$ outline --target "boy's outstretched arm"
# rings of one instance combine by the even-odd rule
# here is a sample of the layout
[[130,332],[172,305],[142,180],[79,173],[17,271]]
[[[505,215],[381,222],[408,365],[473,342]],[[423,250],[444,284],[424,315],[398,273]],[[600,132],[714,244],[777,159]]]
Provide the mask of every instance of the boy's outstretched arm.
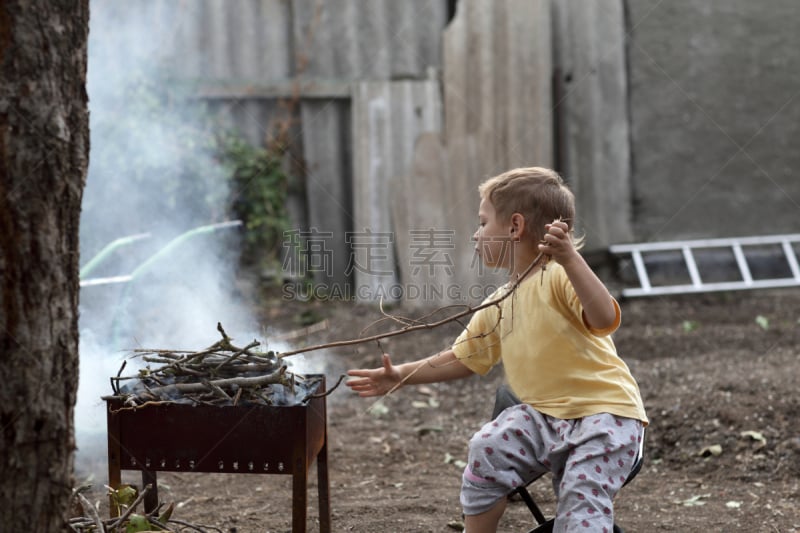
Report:
[[550,256],[563,267],[572,284],[583,307],[584,318],[589,326],[602,331],[612,326],[616,320],[616,310],[613,303],[613,298],[603,283],[590,268],[583,257],[575,248],[567,224],[559,220],[545,226],[546,232],[544,238],[545,244],[539,244],[539,250]]
[[439,382],[469,377],[473,372],[459,361],[452,350],[447,350],[421,360],[398,365],[392,365],[389,354],[383,354],[382,358],[383,366],[375,369],[356,369],[348,371],[348,375],[354,377],[345,384],[362,397],[371,397],[383,395],[399,385],[419,384]]

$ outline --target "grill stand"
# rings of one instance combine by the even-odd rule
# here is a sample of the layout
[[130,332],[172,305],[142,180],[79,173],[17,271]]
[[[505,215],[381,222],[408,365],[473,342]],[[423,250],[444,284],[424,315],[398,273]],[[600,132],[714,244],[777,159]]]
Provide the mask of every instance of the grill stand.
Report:
[[[109,486],[115,490],[121,486],[121,470],[141,470],[143,487],[149,484],[153,487],[144,498],[145,512],[151,512],[158,506],[157,471],[184,472],[274,474],[292,475],[292,533],[306,532],[308,471],[315,459],[317,464],[320,533],[331,533],[331,522],[327,452],[327,438],[325,397],[310,399],[307,405],[276,407],[272,406],[222,407],[169,404],[155,405],[133,410],[120,410],[123,406],[119,401],[107,400]],[[316,394],[325,392],[324,378]],[[113,503],[110,508],[113,516],[115,512]]]

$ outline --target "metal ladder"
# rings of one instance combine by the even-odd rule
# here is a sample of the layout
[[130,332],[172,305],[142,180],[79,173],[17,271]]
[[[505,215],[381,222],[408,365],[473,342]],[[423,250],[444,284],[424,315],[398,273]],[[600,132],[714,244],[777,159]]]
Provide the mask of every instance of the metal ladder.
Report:
[[[800,286],[800,268],[794,246],[800,243],[800,234],[711,239],[612,245],[608,250],[614,255],[624,257],[629,256],[632,261],[640,286],[623,288],[622,296],[630,297],[755,289]],[[731,250],[741,279],[732,281],[712,282],[704,282],[695,257],[695,250]],[[654,252],[659,253],[680,252],[690,280],[689,284],[684,283],[653,285],[645,255]],[[745,248],[770,245],[781,250],[791,276],[763,279],[753,279]]]

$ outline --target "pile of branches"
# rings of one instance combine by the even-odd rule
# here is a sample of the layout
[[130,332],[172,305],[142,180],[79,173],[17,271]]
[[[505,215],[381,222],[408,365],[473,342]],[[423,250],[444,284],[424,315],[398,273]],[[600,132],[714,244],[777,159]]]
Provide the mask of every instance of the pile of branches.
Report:
[[137,531],[192,532],[207,533],[211,532],[222,533],[220,529],[212,526],[198,525],[173,518],[174,503],[164,508],[162,504],[154,512],[141,514],[135,512],[147,493],[153,488],[149,485],[145,486],[143,490],[138,493],[131,487],[127,486],[119,491],[110,489],[110,495],[119,516],[103,519],[99,515],[97,510],[83,493],[89,490],[90,486],[86,485],[73,490],[73,501],[74,516],[67,521],[68,530],[77,533],[125,533]]
[[121,401],[126,408],[135,408],[154,403],[184,403],[210,405],[240,405],[254,403],[264,405],[300,404],[311,398],[322,378],[316,377],[306,378],[288,371],[285,362],[272,351],[264,352],[255,349],[261,344],[256,340],[243,347],[236,347],[219,323],[217,328],[223,338],[205,349],[197,352],[176,350],[149,350],[141,349],[133,351],[148,365],[133,376],[120,376],[126,365],[125,361],[116,377],[110,377],[113,394],[102,399]]

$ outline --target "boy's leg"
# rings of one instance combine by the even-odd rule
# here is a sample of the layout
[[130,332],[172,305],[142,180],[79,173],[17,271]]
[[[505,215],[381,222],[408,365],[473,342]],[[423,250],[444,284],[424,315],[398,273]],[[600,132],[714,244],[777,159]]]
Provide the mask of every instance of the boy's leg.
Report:
[[501,498],[492,508],[482,513],[474,515],[465,515],[465,533],[496,533],[499,522],[505,510],[507,502],[507,498]]
[[564,466],[563,473],[557,473],[554,482],[558,498],[554,532],[582,530],[588,528],[592,531],[612,533],[613,527],[613,498],[625,482],[635,463],[642,434],[642,426],[640,421],[604,414],[600,414],[577,420],[563,422],[563,434],[570,449],[569,456]]
[[479,521],[499,519],[505,506],[506,497],[516,487],[524,485],[548,471],[548,467],[537,459],[544,456],[549,440],[541,437],[544,432],[538,428],[546,425],[544,416],[526,405],[518,405],[506,409],[493,421],[488,423],[470,439],[468,461],[462,480],[461,501],[469,525],[474,518]]

